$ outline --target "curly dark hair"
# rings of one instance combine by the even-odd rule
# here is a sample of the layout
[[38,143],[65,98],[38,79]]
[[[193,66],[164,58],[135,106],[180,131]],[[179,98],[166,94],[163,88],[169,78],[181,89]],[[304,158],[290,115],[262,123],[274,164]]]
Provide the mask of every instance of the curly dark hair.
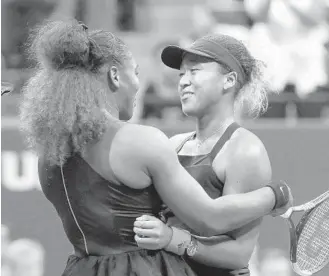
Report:
[[47,22],[34,30],[31,36],[29,51],[31,58],[37,62],[36,72],[23,89],[23,101],[20,108],[21,127],[26,135],[30,147],[52,164],[61,166],[75,151],[83,155],[87,144],[92,141],[99,140],[109,126],[109,118],[115,123],[118,119],[108,115],[117,109],[112,93],[104,79],[104,70],[108,70],[107,64],[122,64],[125,59],[131,58],[131,54],[125,43],[108,31],[88,31],[86,27],[73,19],[72,21]]
[[[245,82],[242,87],[240,87],[236,96],[235,105],[235,110],[240,113],[242,109],[247,108],[247,112],[251,115],[258,116],[266,111],[268,107],[268,98],[267,96],[270,91],[269,86],[264,73],[265,65],[262,61],[255,59],[244,44],[240,41],[231,36],[220,34],[210,34],[202,37],[207,40],[212,40],[223,47],[239,62],[245,74],[246,78]],[[223,70],[232,71],[227,64],[223,64]]]

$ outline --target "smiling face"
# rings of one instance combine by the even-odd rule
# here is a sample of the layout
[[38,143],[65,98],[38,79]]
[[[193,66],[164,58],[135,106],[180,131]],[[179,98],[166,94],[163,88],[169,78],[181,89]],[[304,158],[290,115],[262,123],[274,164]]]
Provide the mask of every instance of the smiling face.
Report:
[[207,58],[198,56],[193,54],[187,53],[183,59],[180,70],[180,79],[178,89],[181,101],[183,112],[188,116],[198,117],[206,114],[208,109],[218,103],[222,98],[224,87],[224,83],[226,79],[226,74],[221,73],[222,69],[220,64]]

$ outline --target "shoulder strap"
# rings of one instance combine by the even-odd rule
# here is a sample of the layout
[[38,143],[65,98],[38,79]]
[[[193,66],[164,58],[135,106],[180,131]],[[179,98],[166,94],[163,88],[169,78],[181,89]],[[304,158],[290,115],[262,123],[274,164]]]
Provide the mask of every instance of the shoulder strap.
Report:
[[185,143],[191,139],[195,134],[195,132],[191,133],[193,134],[187,136],[179,145],[180,146],[176,147],[176,153],[178,154],[183,147]]
[[209,155],[212,161],[214,160],[218,153],[222,148],[226,142],[230,139],[233,133],[239,128],[240,128],[240,124],[239,126],[236,122],[234,122],[230,125],[229,125],[223,134],[213,148]]

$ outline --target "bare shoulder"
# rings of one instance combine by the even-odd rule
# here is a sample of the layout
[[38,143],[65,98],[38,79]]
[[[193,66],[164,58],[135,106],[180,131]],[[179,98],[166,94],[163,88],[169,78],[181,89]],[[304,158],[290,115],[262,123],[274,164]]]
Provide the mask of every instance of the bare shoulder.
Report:
[[127,185],[136,188],[144,188],[150,184],[150,179],[149,168],[153,165],[159,163],[168,153],[174,155],[175,153],[172,149],[168,137],[160,130],[153,127],[131,124],[127,124],[119,129],[113,140],[109,157],[112,169],[117,178]]
[[169,141],[169,138],[164,132],[157,128],[150,126],[135,124],[129,124],[122,130],[126,132],[127,133],[123,133],[124,135],[129,137],[131,140],[136,141],[145,141],[147,142],[154,141],[156,142],[159,138],[161,142],[162,141]]
[[172,147],[177,148],[187,137],[191,136],[194,132],[187,132],[189,133],[184,133],[173,135],[175,136],[170,137],[170,142],[172,146]]
[[227,147],[227,152],[228,160],[226,170],[227,175],[231,175],[231,178],[238,182],[241,180],[241,182],[245,183],[244,190],[247,191],[257,189],[264,186],[267,182],[271,180],[272,174],[271,165],[267,151],[262,141],[255,134],[248,130],[240,127],[232,136]]
[[233,134],[230,140],[228,149],[230,153],[229,155],[233,158],[237,158],[242,161],[246,159],[254,158],[258,159],[268,155],[265,146],[258,136],[246,129],[240,128]]
[[136,153],[140,154],[146,152],[152,151],[156,148],[161,149],[161,147],[170,145],[169,139],[164,132],[154,127],[142,125],[134,124],[127,124],[120,129],[115,137],[115,147],[122,149],[131,153]]

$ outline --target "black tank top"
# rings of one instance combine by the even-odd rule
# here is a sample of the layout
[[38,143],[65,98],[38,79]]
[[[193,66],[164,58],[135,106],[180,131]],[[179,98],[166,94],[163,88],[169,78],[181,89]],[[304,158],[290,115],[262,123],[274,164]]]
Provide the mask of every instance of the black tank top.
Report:
[[100,176],[80,155],[76,154],[68,159],[63,168],[63,172],[65,185],[62,180],[61,170],[59,166],[52,166],[41,160],[39,162],[39,176],[43,192],[47,198],[54,206],[62,222],[64,229],[69,240],[73,245],[77,255],[103,255],[116,254],[130,251],[139,250],[134,239],[133,224],[136,218],[144,214],[150,214],[157,215],[160,210],[162,202],[153,185],[143,189],[133,189],[127,186],[112,183]]
[[[195,132],[188,136],[176,149],[180,163],[199,183],[211,198],[217,198],[222,196],[224,184],[217,176],[212,167],[212,164],[215,158],[226,142],[230,139],[232,135],[240,126],[235,122],[228,126],[228,127],[212,149],[208,154],[194,156],[188,155],[180,155],[179,153],[186,142],[194,138],[196,134]],[[199,276],[210,276],[217,275],[224,276],[232,275],[230,270],[222,269],[204,265],[195,261],[190,258],[186,258],[186,261]],[[179,221],[167,207],[162,213],[165,218],[171,220],[171,225],[175,225],[188,230],[192,233],[202,235],[202,233],[196,233],[186,225]],[[248,275],[249,273],[248,269],[242,269],[240,274],[233,274],[236,275]]]
[[[63,167],[51,166],[41,158],[38,165],[39,177],[43,192],[47,198],[54,206],[62,222],[64,230],[75,251],[68,259],[63,276],[108,276],[112,275],[123,276],[133,275],[154,276],[196,276],[190,267],[182,257],[170,253],[164,250],[148,250],[138,247],[134,239],[133,225],[136,218],[144,214],[158,216],[162,202],[153,185],[143,189],[134,189],[124,185],[124,183],[116,183],[106,180],[98,173],[77,153],[68,159]],[[112,137],[108,142],[111,146]]]
[[224,184],[221,180],[219,180],[216,174],[212,168],[212,164],[217,155],[224,145],[230,138],[235,131],[240,127],[237,123],[233,123],[229,125],[223,134],[212,149],[208,154],[194,156],[186,155],[180,155],[179,153],[182,148],[186,142],[195,137],[196,134],[194,133],[186,138],[176,149],[180,163],[200,184],[211,198],[217,198],[222,195]]
[[[224,184],[217,176],[212,167],[213,161],[226,142],[229,140],[232,135],[240,126],[236,123],[232,123],[228,127],[212,149],[208,154],[200,155],[180,155],[179,153],[187,141],[192,140],[195,136],[195,132],[190,135],[185,139],[182,142],[176,149],[180,163],[189,173],[199,183],[211,198],[217,198],[221,196],[223,191]],[[167,219],[175,215],[166,207],[161,214]],[[194,232],[191,228],[190,231]],[[195,233],[198,234],[203,234],[201,233]]]

